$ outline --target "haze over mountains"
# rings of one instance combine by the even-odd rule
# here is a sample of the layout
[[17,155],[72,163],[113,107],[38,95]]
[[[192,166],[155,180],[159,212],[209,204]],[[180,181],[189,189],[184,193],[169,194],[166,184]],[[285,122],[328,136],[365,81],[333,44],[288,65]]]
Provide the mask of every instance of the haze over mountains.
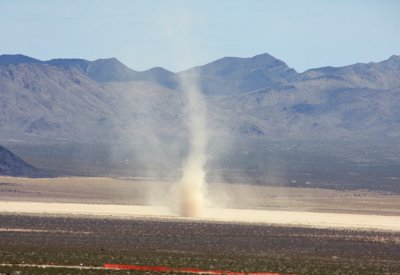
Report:
[[65,142],[72,141],[89,142],[93,140],[104,142],[149,139],[154,136],[167,138],[182,137],[187,134],[185,127],[185,93],[179,87],[179,77],[197,80],[207,100],[209,126],[212,137],[229,137],[241,139],[286,140],[301,140],[391,138],[400,137],[400,57],[395,55],[379,63],[356,64],[338,68],[328,67],[318,68],[299,73],[281,61],[267,54],[263,54],[249,58],[226,57],[207,64],[176,73],[160,68],[139,72],[132,70],[114,58],[91,61],[80,59],[56,59],[44,61],[21,55],[0,55],[0,140],[33,142],[40,141]]

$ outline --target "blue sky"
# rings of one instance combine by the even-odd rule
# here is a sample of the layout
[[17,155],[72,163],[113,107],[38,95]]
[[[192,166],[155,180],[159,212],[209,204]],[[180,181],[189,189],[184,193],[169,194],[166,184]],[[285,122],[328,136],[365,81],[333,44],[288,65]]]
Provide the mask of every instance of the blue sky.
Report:
[[[400,0],[282,0],[278,1],[258,0],[188,0],[184,1],[160,0],[116,0],[112,1],[90,0],[1,0],[0,5],[0,54],[10,54],[21,53],[44,60],[54,58],[83,58],[91,60],[102,58],[115,57],[132,69],[143,70],[156,66],[161,66],[173,71],[178,71],[191,66],[201,65],[225,56],[249,57],[263,53],[268,53],[284,61],[290,66],[301,72],[307,69],[326,65],[341,66],[359,62],[380,61],[400,52]],[[183,54],[191,57],[182,62],[181,58]]]

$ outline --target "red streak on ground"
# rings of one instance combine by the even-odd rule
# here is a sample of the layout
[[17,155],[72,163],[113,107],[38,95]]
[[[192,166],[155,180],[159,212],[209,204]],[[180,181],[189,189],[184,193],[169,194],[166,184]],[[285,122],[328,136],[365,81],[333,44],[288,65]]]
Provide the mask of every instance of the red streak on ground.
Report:
[[181,272],[197,274],[224,275],[222,274],[231,275],[296,275],[294,274],[288,274],[265,272],[238,272],[218,270],[203,270],[195,268],[174,268],[162,266],[143,266],[133,265],[111,264],[104,264],[104,268],[106,269],[129,270],[144,271],[167,272]]

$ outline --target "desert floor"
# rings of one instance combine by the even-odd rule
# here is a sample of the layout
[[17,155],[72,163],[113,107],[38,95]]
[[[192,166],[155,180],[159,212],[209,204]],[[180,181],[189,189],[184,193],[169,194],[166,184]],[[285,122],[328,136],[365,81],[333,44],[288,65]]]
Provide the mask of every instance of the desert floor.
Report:
[[[357,190],[344,192],[324,189],[266,187],[235,184],[210,183],[208,190],[209,203],[199,218],[182,218],[165,206],[174,198],[170,191],[172,182],[161,182],[151,179],[73,178],[33,179],[0,177],[0,248],[0,272],[22,271],[28,273],[36,273],[42,269],[33,265],[47,265],[97,267],[107,263],[150,265],[163,265],[177,267],[195,267],[209,270],[262,271],[298,274],[400,274],[400,195]],[[71,273],[69,269],[53,268],[48,273]],[[78,271],[90,273],[90,269]]]
[[[400,194],[394,194],[362,190],[342,191],[313,188],[277,187],[237,184],[226,184],[213,182],[208,184],[207,193],[209,207],[244,209],[304,211],[308,212],[322,212],[400,216]],[[4,177],[0,177],[0,201],[54,202],[136,205],[142,205],[163,206],[168,205],[168,200],[173,200],[170,190],[173,182],[165,181],[159,181],[154,179],[77,177],[39,179]]]

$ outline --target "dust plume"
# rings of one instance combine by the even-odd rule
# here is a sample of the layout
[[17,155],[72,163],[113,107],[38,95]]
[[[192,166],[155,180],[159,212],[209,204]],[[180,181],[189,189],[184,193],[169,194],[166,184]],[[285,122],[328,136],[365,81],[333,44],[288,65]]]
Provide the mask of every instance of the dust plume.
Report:
[[[206,115],[207,111],[206,104],[201,92],[196,71],[194,70],[184,73],[180,73],[178,77],[179,83],[179,89],[185,97],[184,118],[186,126],[189,148],[186,156],[184,156],[181,178],[172,186],[170,194],[170,206],[172,210],[180,215],[193,217],[201,215],[206,199],[206,172],[205,167],[207,159],[206,152],[208,135],[207,134],[207,120]],[[204,22],[203,18],[189,9],[187,2],[183,1],[178,1],[171,5],[169,11],[163,10],[158,17],[161,21],[163,32],[166,36],[166,41],[172,57],[177,67],[184,68],[188,68],[196,63],[196,57],[201,51],[199,43],[194,38],[193,34]]]
[[175,188],[177,204],[179,213],[184,216],[199,216],[202,212],[205,203],[206,185],[206,173],[205,169],[206,159],[207,137],[206,118],[206,105],[201,93],[195,80],[190,80],[184,77],[180,79],[182,89],[187,96],[187,113],[188,117],[187,121],[190,141],[189,143],[190,147],[188,155],[183,167],[182,176],[178,184],[177,188]]

